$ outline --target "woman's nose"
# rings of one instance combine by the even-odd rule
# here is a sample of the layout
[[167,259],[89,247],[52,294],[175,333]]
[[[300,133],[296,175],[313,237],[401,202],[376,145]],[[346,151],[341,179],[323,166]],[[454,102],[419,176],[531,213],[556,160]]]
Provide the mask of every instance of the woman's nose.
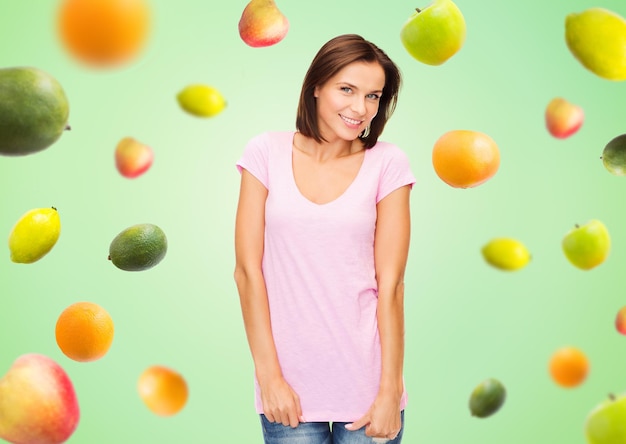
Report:
[[366,112],[365,97],[355,96],[352,102],[351,106],[353,111],[354,111],[360,115],[364,115]]

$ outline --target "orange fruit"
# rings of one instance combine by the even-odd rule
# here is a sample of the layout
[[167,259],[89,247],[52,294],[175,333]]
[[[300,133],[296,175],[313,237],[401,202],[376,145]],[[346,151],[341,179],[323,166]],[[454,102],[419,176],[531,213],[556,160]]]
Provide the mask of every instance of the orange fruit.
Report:
[[432,161],[434,169],[439,178],[449,185],[456,188],[468,188],[475,187],[485,182],[495,175],[499,167],[500,157],[498,146],[490,136],[480,132],[468,130],[452,130],[442,135],[434,145],[432,153]]
[[81,362],[93,361],[102,358],[108,351],[112,343],[114,334],[114,324],[108,312],[97,304],[90,302],[77,302],[67,307],[58,317],[55,330],[57,344],[63,353],[71,359]]
[[153,413],[163,416],[170,416],[176,414],[185,406],[188,396],[188,388],[185,380],[181,374],[174,370],[164,366],[154,365],[146,369],[140,376],[138,382],[138,388],[139,394],[144,403]]
[[563,387],[571,388],[580,385],[586,378],[589,371],[589,362],[587,356],[578,348],[569,346],[565,346],[555,351],[552,355],[549,361],[549,371],[554,382]]
[[68,51],[79,60],[92,66],[103,67],[118,65],[129,61],[136,56],[146,43],[150,25],[150,9],[146,0],[62,0],[59,8],[57,24],[60,39]]

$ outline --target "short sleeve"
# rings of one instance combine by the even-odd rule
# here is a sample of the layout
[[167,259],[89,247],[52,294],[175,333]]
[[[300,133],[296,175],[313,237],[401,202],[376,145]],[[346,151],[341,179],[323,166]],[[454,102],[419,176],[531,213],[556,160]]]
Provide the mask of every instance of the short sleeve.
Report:
[[245,148],[242,155],[235,165],[241,174],[244,168],[255,177],[268,189],[268,145],[265,134],[261,134],[250,139]]
[[416,180],[411,170],[408,156],[399,148],[394,145],[388,145],[384,157],[376,200],[377,203],[393,191],[403,186],[408,185],[412,188]]

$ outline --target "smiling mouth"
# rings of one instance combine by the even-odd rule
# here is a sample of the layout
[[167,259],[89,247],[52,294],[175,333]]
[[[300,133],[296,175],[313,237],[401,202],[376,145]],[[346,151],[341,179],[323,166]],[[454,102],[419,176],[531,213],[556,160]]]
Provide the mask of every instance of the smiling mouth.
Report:
[[362,120],[358,120],[352,119],[340,114],[340,117],[347,123],[351,125],[359,125],[363,122]]

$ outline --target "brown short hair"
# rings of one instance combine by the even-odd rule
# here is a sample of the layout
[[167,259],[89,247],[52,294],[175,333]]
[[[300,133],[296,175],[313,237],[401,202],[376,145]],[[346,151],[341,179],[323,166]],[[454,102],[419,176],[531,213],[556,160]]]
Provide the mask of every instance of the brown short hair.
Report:
[[346,34],[335,37],[323,45],[314,58],[304,78],[297,110],[296,129],[306,136],[312,138],[318,142],[324,141],[319,130],[314,93],[315,88],[322,85],[342,69],[353,62],[361,61],[378,63],[383,69],[385,74],[385,83],[379,103],[379,109],[377,114],[371,122],[369,134],[361,138],[366,149],[374,146],[383,130],[386,123],[395,109],[401,84],[401,75],[399,69],[386,53],[374,44],[355,34]]

